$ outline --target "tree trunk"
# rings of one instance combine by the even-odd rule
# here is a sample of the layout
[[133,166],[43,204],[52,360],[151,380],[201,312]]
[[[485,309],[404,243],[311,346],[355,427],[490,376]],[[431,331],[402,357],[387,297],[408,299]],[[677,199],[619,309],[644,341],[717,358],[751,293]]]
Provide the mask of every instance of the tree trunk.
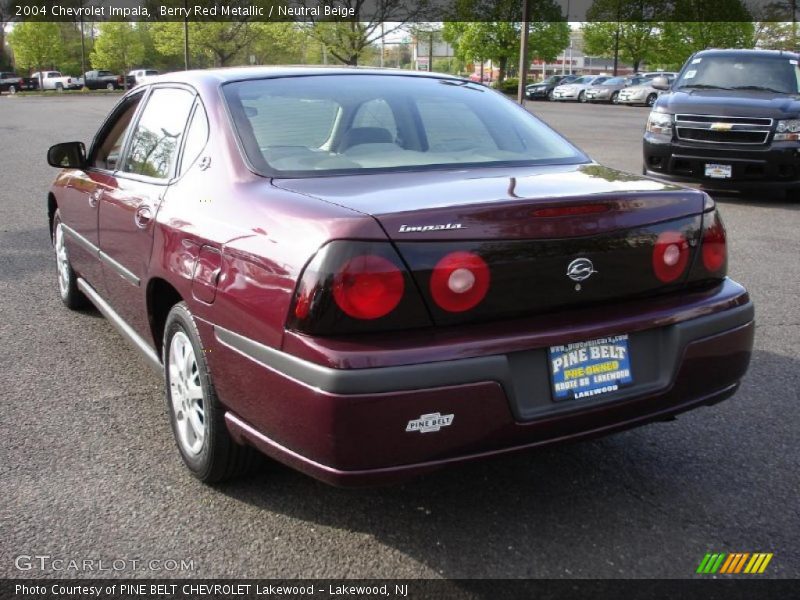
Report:
[[507,57],[501,57],[498,62],[498,66],[499,68],[498,73],[498,77],[497,81],[500,82],[504,81],[506,72],[507,62]]

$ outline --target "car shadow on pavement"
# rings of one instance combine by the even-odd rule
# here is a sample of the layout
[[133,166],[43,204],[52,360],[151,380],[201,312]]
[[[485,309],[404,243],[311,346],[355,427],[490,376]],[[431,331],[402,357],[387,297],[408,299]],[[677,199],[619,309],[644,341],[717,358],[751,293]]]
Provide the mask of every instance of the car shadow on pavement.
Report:
[[[218,487],[220,492],[256,507],[307,522],[309,526],[364,533],[448,578],[544,577],[691,576],[698,556],[718,540],[752,540],[748,535],[763,537],[764,526],[755,516],[792,499],[791,488],[798,484],[790,456],[776,462],[769,444],[764,444],[764,433],[771,430],[771,444],[790,444],[795,421],[779,425],[775,416],[793,410],[797,397],[777,398],[761,391],[768,382],[782,379],[798,390],[798,360],[759,350],[753,356],[752,371],[735,397],[715,406],[701,408],[678,416],[676,421],[653,424],[600,439],[541,449],[445,469],[401,485],[361,489],[336,489],[271,462],[251,478]],[[773,476],[782,478],[779,489],[771,490]],[[772,460],[772,474],[763,468]],[[669,554],[676,560],[662,560]]]

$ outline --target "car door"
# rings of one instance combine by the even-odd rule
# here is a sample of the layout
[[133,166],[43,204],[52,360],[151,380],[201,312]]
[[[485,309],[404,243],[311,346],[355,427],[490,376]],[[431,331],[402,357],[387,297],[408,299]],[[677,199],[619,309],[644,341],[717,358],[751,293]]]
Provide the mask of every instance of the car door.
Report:
[[151,90],[128,139],[122,163],[114,176],[113,187],[102,194],[99,211],[99,239],[107,299],[123,319],[145,338],[149,331],[146,309],[146,296],[142,280],[147,272],[153,243],[155,216],[175,174],[179,151],[196,93],[185,87],[160,86]]
[[62,221],[68,228],[66,237],[73,268],[102,295],[103,287],[102,269],[99,262],[98,209],[101,196],[107,191],[115,187],[114,176],[131,125],[142,98],[142,92],[127,97],[118,104],[103,124],[95,137],[89,152],[85,169],[71,171],[58,199]]

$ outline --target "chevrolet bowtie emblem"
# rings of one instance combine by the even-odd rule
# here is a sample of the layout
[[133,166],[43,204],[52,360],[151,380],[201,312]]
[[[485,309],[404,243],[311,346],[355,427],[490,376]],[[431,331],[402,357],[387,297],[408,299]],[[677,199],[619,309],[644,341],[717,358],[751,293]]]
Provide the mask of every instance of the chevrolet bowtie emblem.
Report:
[[734,126],[730,123],[716,122],[711,124],[710,129],[716,131],[730,131]]

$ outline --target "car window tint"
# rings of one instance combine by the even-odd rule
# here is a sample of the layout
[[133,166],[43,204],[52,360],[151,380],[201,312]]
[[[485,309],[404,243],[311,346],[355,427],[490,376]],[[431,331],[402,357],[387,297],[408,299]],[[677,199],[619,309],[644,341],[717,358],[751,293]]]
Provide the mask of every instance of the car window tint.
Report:
[[394,116],[390,106],[384,99],[373,99],[362,104],[357,111],[353,123],[353,128],[374,127],[388,130],[391,134],[392,139],[397,138],[397,128]]
[[424,127],[430,151],[449,151],[457,149],[467,143],[475,147],[487,147],[496,150],[497,146],[487,128],[475,112],[464,104],[445,100],[432,99],[417,101],[417,108]]
[[339,109],[339,104],[326,99],[300,98],[275,95],[251,100],[243,99],[243,105],[255,135],[262,148],[279,147],[296,147],[319,148],[327,141],[331,134]]
[[172,88],[161,88],[153,91],[133,134],[123,171],[156,178],[168,178],[172,173],[188,118],[194,99],[194,94],[184,89]]
[[98,140],[91,163],[96,168],[107,170],[117,170],[123,143],[137,108],[143,97],[143,93],[138,93],[127,100],[117,110],[111,121],[105,128],[105,136]]
[[186,139],[181,164],[180,172],[183,173],[188,170],[203,150],[208,139],[209,129],[207,118],[203,105],[198,103],[197,108],[193,116],[189,127],[186,134]]

